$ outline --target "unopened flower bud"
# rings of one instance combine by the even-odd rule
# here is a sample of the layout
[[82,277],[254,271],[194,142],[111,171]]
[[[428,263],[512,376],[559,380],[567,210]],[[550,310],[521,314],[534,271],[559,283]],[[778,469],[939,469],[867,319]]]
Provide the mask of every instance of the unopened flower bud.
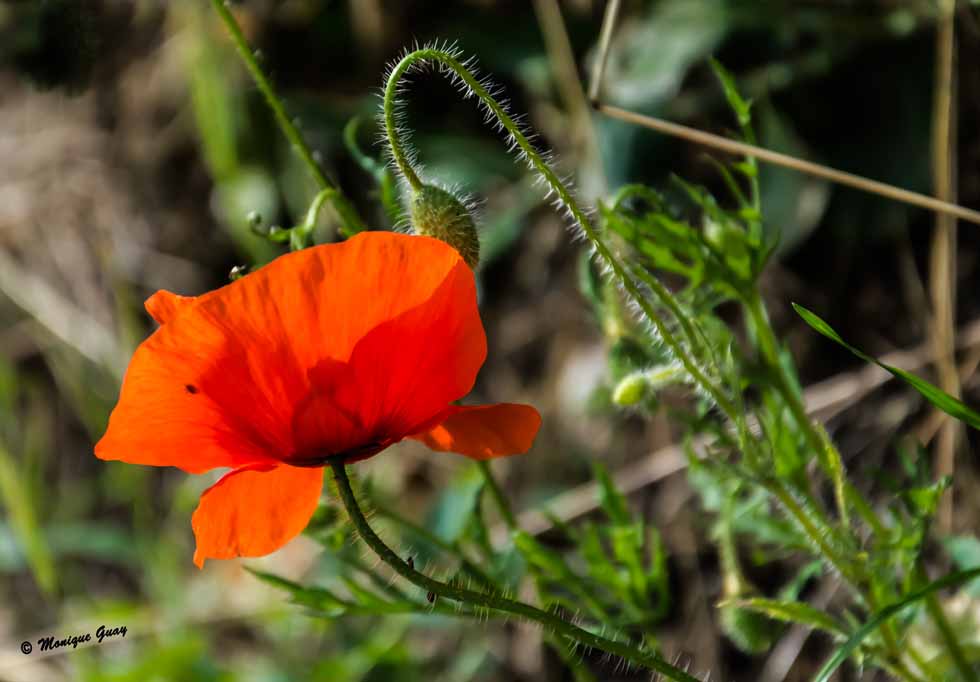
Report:
[[442,240],[455,248],[469,267],[475,269],[479,262],[479,241],[474,221],[468,209],[451,193],[441,188],[430,185],[424,185],[415,193],[411,207],[412,222],[417,233]]
[[622,407],[635,405],[649,395],[664,387],[684,381],[685,375],[682,365],[676,363],[669,363],[644,370],[631,373],[623,377],[613,389],[612,399],[615,404]]
[[621,407],[633,406],[642,400],[647,391],[648,385],[646,378],[642,372],[638,372],[626,376],[617,384],[613,391],[612,396],[613,403]]

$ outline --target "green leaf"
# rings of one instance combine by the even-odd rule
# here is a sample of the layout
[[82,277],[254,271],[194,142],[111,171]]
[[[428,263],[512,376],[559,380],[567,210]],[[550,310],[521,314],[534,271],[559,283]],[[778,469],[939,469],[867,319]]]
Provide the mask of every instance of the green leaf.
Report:
[[743,99],[738,90],[733,75],[729,72],[714,58],[710,58],[709,62],[723,89],[727,101],[735,113],[740,126],[744,128],[750,124],[751,120],[751,101]]
[[733,603],[739,607],[760,613],[772,619],[785,622],[798,623],[816,629],[822,630],[837,636],[846,636],[847,632],[842,625],[829,615],[805,603],[793,601],[785,601],[763,598],[735,599]]
[[295,582],[274,574],[246,567],[247,571],[262,581],[276,588],[287,591],[295,603],[329,613],[333,615],[340,615],[348,611],[354,605],[342,599],[329,590],[319,587],[306,587]]
[[933,405],[946,413],[976,429],[980,429],[980,415],[961,401],[928,382],[902,369],[885,364],[868,355],[844,341],[835,330],[817,315],[796,303],[792,303],[794,310],[815,330],[846,348],[861,359],[876,364],[912,387]]
[[537,567],[553,578],[565,580],[573,578],[574,575],[565,562],[561,555],[545,547],[529,534],[523,531],[517,530],[512,533],[512,539],[515,546],[530,564]]
[[851,655],[868,635],[884,622],[918,601],[942,589],[960,585],[980,576],[980,567],[950,574],[929,584],[924,587],[909,594],[899,601],[880,610],[870,618],[842,645],[835,652],[819,672],[813,682],[827,682],[836,669]]

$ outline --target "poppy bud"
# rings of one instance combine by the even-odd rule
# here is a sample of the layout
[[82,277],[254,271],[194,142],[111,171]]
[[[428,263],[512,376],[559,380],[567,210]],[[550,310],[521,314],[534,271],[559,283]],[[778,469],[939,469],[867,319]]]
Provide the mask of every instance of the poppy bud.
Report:
[[647,392],[648,383],[642,372],[628,375],[621,380],[613,390],[612,399],[615,404],[622,407],[632,406],[639,402]]
[[411,207],[412,222],[417,233],[444,241],[456,249],[470,268],[475,269],[479,262],[479,241],[474,221],[469,211],[463,203],[447,190],[431,185],[423,185],[414,195]]
[[683,367],[677,363],[668,363],[645,370],[631,373],[625,376],[618,382],[613,391],[612,399],[615,404],[622,407],[632,406],[638,403],[647,396],[664,387],[684,381],[685,375]]

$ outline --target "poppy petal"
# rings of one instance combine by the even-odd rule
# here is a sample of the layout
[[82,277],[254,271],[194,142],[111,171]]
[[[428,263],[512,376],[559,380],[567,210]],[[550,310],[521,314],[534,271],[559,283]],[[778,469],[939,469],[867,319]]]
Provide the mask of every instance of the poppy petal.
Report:
[[367,430],[375,439],[404,438],[445,410],[448,405],[469,393],[487,353],[486,337],[480,319],[476,301],[475,281],[471,270],[461,261],[426,302],[379,325],[362,339],[354,349],[349,364],[353,380],[334,393],[336,399],[347,405],[358,404],[361,419]]
[[[407,436],[408,430],[388,434],[385,429],[414,421],[417,425],[469,390],[485,355],[485,340],[476,305],[473,276],[453,247],[431,238],[383,232],[364,232],[342,243],[314,247],[286,255],[226,286],[190,301],[166,292],[152,298],[147,307],[164,323],[134,354],[105,437],[95,449],[99,458],[176,467],[195,473],[222,466],[235,468],[272,459],[285,459],[307,447],[388,442]],[[345,366],[360,345],[356,387],[321,386],[316,368],[334,362]],[[312,393],[314,403],[335,402],[349,419],[301,417],[300,439],[293,423],[299,411],[318,411],[323,405],[309,405]],[[310,439],[311,430],[325,436],[321,443]],[[418,409],[413,409],[414,388],[419,387]],[[416,363],[419,373],[412,374],[406,363]],[[424,392],[427,380],[436,388]]]
[[200,569],[207,559],[222,559],[263,556],[281,547],[301,532],[307,525],[318,505],[323,479],[323,468],[301,468],[281,465],[270,468],[260,466],[238,469],[227,474],[202,494],[199,505],[193,515],[192,524],[196,539],[194,562]]
[[455,408],[441,424],[411,437],[427,445],[430,449],[457,453],[479,460],[528,452],[541,425],[541,416],[533,406],[519,404],[501,403],[489,405]]
[[165,290],[159,290],[144,302],[144,306],[148,313],[161,325],[168,322],[181,311],[197,300],[197,297],[182,296]]
[[166,325],[135,351],[125,376],[119,402],[111,414],[107,431],[95,446],[95,455],[104,460],[118,460],[136,464],[178,467],[190,473],[199,473],[218,467],[236,468],[264,461],[272,461],[269,444],[253,426],[229,414],[222,404],[223,397],[209,389],[210,381],[206,379],[208,358],[194,354],[193,349],[172,348],[163,349],[151,341],[170,326]]

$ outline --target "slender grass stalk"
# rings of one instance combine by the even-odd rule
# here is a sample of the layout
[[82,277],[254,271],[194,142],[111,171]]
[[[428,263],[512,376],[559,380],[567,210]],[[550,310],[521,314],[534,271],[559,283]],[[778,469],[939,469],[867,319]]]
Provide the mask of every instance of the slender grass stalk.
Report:
[[508,500],[504,494],[489,465],[486,461],[478,461],[478,466],[501,516],[509,530],[513,531],[519,529],[516,517]]
[[603,103],[593,103],[596,110],[607,116],[736,155],[756,157],[760,160],[870,193],[939,213],[950,215],[969,222],[980,225],[980,212],[969,208],[842,171],[760,147],[649,116],[637,113]]
[[269,79],[263,71],[225,0],[211,0],[212,5],[224,24],[240,57],[272,112],[282,132],[306,166],[321,191],[331,189],[336,193],[328,197],[340,217],[344,228],[351,232],[358,232],[365,229],[365,225],[352,205],[327,178],[314,158],[312,151],[300,132],[286,112],[282,99],[278,96]]
[[620,657],[634,664],[657,672],[669,679],[679,682],[700,682],[697,678],[670,664],[656,653],[642,650],[632,645],[600,636],[566,621],[554,614],[530,605],[498,595],[466,589],[456,585],[435,580],[416,570],[395,553],[373,530],[359,507],[343,463],[333,462],[331,466],[335,479],[338,493],[351,521],[361,538],[380,559],[402,577],[434,596],[500,614],[510,615],[540,624],[543,628],[577,644],[590,648],[595,648]]

